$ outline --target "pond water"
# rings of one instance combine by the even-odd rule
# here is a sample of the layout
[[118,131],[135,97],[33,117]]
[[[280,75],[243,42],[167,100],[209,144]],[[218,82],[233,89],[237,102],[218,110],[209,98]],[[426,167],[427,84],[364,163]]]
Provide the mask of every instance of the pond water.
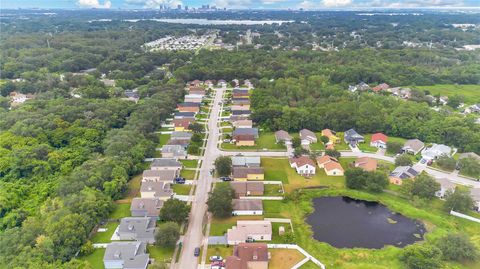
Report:
[[307,222],[312,228],[316,240],[328,243],[333,246],[339,248],[373,248],[378,249],[388,245],[402,247],[424,239],[423,238],[425,231],[424,225],[420,222],[391,211],[386,207],[379,203],[353,199],[348,197],[322,197],[313,199],[314,212],[307,217]]

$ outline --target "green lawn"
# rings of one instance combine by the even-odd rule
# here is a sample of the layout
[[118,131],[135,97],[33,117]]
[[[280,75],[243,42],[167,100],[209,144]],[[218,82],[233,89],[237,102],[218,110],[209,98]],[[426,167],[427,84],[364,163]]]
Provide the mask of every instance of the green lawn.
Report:
[[115,203],[115,210],[109,215],[109,219],[120,219],[124,217],[128,217],[131,216],[130,207],[130,203],[125,203],[119,204]]
[[368,135],[364,135],[365,141],[364,143],[360,143],[358,144],[358,148],[363,152],[377,152],[378,149],[375,147],[370,146],[371,138],[372,135],[370,134],[366,134]]
[[171,185],[174,192],[178,195],[188,195],[192,186],[193,185],[181,184],[173,184]]
[[221,129],[222,133],[229,133],[233,132],[233,128],[231,127],[225,127],[227,128],[223,128]]
[[208,246],[207,253],[207,260],[208,260],[210,256],[220,256],[225,259],[227,257],[232,255],[233,251],[233,247],[229,247],[221,245],[210,245],[212,246]]
[[174,248],[169,248],[154,246],[155,245],[151,245],[147,246],[148,253],[150,254],[150,258],[156,259],[154,260],[156,261],[165,262],[169,263],[172,259],[174,251]]
[[237,146],[234,144],[226,143],[222,143],[222,148],[228,150],[256,150],[254,151],[265,149],[279,151],[285,151],[286,149],[285,145],[277,144],[275,138],[274,133],[268,132],[266,133],[261,133],[260,132],[259,137],[256,141],[254,146]]
[[197,171],[192,170],[188,170],[182,169],[180,173],[180,176],[183,177],[188,180],[193,180],[195,175],[195,172]]
[[167,144],[170,139],[171,134],[158,134],[159,139],[159,143],[158,143],[157,147],[160,148],[164,145]]
[[184,167],[189,168],[196,168],[198,164],[198,160],[180,160],[180,161],[183,165]]
[[263,200],[263,204],[264,216],[270,218],[289,218],[290,214],[286,208],[284,208],[285,203],[283,201],[279,200]]
[[92,243],[107,243],[111,242],[111,237],[113,234],[119,223],[117,222],[108,222],[107,224],[101,227],[102,228],[107,228],[107,231],[105,232],[96,232],[91,239]]
[[172,131],[173,129],[173,127],[161,127],[159,131],[162,131],[160,132],[165,131]]
[[230,126],[231,128],[232,124],[230,122],[226,121],[222,121],[220,124],[221,127]]
[[465,96],[465,103],[470,104],[474,104],[480,100],[480,85],[464,85],[442,84],[436,84],[438,85],[424,86],[413,86],[413,88],[424,90],[428,90],[432,96],[438,94],[448,96],[450,97],[457,94]]
[[281,185],[277,184],[264,184],[264,196],[283,196],[282,189]]
[[342,132],[337,132],[336,134],[340,139],[341,142],[339,143],[334,146],[336,150],[350,150],[350,147],[345,143],[344,138],[344,133]]
[[90,264],[91,268],[98,269],[103,269],[104,267],[103,259],[105,252],[106,249],[104,248],[96,248],[90,255],[84,256],[79,257],[80,260],[86,261]]

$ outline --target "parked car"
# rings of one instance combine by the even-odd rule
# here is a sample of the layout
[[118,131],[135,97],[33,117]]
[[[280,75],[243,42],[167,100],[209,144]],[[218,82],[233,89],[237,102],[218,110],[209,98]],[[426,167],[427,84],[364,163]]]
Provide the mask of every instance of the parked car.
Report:
[[221,261],[224,259],[220,256],[210,256],[210,258],[209,258],[211,262],[217,261]]
[[185,184],[186,179],[182,177],[178,177],[174,179],[175,183],[180,184]]
[[211,266],[218,266],[222,267],[225,266],[224,262],[222,261],[215,261],[211,263]]
[[198,247],[197,246],[194,250],[194,256],[197,257],[200,255],[200,248]]
[[221,180],[225,182],[227,181],[231,181],[233,180],[229,177],[220,177],[220,181]]
[[221,266],[211,266],[210,269],[225,269],[225,267]]

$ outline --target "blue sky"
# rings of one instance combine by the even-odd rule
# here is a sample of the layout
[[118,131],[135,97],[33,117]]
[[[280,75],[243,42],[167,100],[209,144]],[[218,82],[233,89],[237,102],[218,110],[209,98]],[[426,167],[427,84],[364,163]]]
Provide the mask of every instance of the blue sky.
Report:
[[206,4],[215,5],[219,7],[236,8],[248,8],[283,9],[290,8],[295,9],[300,8],[311,9],[346,8],[411,8],[430,7],[447,8],[470,7],[480,7],[480,0],[2,0],[0,4],[0,9],[11,8],[28,8],[32,7],[39,8],[100,8],[110,9],[155,8],[163,4],[173,7],[175,7],[179,4],[197,7]]

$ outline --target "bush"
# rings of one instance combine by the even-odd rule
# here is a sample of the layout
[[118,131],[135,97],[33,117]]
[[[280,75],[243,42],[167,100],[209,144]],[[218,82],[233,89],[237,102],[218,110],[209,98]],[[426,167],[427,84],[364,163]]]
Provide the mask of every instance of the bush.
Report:
[[437,269],[441,267],[441,262],[442,252],[438,248],[433,246],[417,245],[413,245],[406,248],[400,258],[402,262],[406,264],[408,268],[413,269]]
[[395,166],[411,166],[413,163],[409,156],[407,154],[403,154],[399,156],[395,159]]
[[399,142],[393,141],[391,142],[387,142],[387,152],[391,154],[396,154],[400,152],[403,146],[403,144]]
[[475,260],[478,256],[477,250],[473,244],[467,236],[463,234],[449,234],[438,241],[438,247],[442,252],[444,259],[456,261]]
[[446,199],[445,203],[444,204],[444,209],[447,211],[453,210],[455,211],[464,212],[464,213],[469,211],[473,208],[474,204],[474,200],[472,198],[470,194],[470,192],[466,187],[458,186],[457,186],[454,191],[450,190],[447,191],[445,195]]
[[439,157],[436,162],[439,167],[446,170],[454,170],[456,166],[456,162],[453,158],[446,155],[443,155]]

